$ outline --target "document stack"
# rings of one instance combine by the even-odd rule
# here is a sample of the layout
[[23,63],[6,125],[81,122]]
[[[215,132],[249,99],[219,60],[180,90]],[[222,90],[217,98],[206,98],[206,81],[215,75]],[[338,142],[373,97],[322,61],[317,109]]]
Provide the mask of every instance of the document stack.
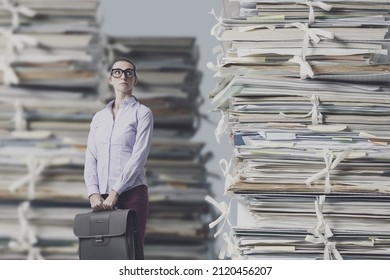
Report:
[[[151,108],[154,116],[154,132],[151,151],[146,166],[149,187],[150,211],[146,227],[145,254],[145,259],[207,259],[211,257],[211,241],[209,234],[208,222],[212,215],[212,209],[204,198],[210,194],[210,187],[207,181],[208,176],[205,166],[209,154],[203,150],[206,143],[190,140],[199,128],[200,121],[199,108],[202,101],[199,90],[201,74],[197,68],[198,54],[198,47],[194,37],[120,37],[108,36],[109,53],[106,57],[126,57],[132,59],[137,66],[138,83],[135,89],[134,94],[139,102]],[[107,95],[107,99],[113,98]]]
[[[211,105],[223,114],[216,131],[217,141],[226,133],[231,141],[234,153],[230,161],[220,160],[226,177],[226,195],[238,202],[237,221],[224,235],[227,245],[221,257],[245,259],[390,259],[390,185],[389,181],[390,153],[388,146],[390,139],[390,81],[388,51],[389,1],[329,1],[225,0],[224,5],[224,16],[213,13],[218,22],[211,30],[220,43],[214,50],[218,56],[216,62],[208,64],[214,71],[218,86],[210,93]],[[228,207],[221,217],[229,217]]]
[[66,259],[77,258],[77,239],[73,234],[73,219],[76,213],[88,211],[83,178],[83,170],[86,138],[93,114],[105,104],[98,101],[98,92],[101,68],[100,62],[103,51],[100,40],[99,4],[97,0],[66,1],[52,0],[47,1],[25,0],[1,0],[0,6],[0,185],[0,259]]

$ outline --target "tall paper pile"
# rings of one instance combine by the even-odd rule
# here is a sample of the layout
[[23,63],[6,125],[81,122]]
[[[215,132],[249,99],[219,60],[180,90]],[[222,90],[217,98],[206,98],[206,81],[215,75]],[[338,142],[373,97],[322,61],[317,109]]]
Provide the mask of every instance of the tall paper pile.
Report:
[[389,1],[259,1],[224,1],[224,16],[216,16],[218,22],[212,29],[212,33],[221,43],[214,49],[218,62],[208,64],[215,72],[217,86],[210,94],[211,102],[215,109],[223,114],[216,131],[217,141],[227,133],[233,147],[234,154],[228,165],[225,160],[226,192],[230,199],[239,201],[237,221],[225,235],[228,244],[227,257],[252,259],[390,259],[389,193],[390,152],[388,145],[390,138],[390,80],[388,60],[388,13],[390,6]]

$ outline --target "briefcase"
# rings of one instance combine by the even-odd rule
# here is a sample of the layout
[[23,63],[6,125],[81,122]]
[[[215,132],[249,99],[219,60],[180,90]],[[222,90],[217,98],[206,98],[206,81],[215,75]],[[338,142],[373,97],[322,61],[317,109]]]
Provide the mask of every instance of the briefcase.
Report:
[[79,238],[79,258],[82,260],[117,260],[140,259],[144,259],[137,216],[135,211],[130,209],[116,209],[118,210],[100,211],[96,211],[87,213],[77,214],[74,220],[74,234]]

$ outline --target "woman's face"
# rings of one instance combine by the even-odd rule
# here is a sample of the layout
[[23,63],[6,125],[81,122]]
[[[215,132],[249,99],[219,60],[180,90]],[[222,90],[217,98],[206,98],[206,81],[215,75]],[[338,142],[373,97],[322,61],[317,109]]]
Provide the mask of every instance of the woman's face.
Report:
[[[136,83],[137,79],[135,75],[134,69],[133,65],[125,61],[117,61],[112,67],[109,80],[109,83],[113,86],[116,93],[123,93],[131,95],[132,94],[132,90]],[[132,76],[130,75],[133,74]]]

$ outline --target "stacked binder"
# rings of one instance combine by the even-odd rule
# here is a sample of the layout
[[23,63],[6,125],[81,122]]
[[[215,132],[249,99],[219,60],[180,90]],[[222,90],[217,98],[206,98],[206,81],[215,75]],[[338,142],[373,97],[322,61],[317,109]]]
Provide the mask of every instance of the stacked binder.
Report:
[[229,256],[233,258],[262,259],[388,259],[390,255],[389,238],[390,234],[388,201],[390,192],[388,177],[390,153],[388,148],[390,107],[390,78],[388,72],[388,1],[225,1],[225,16],[217,17],[218,23],[211,31],[220,42],[217,63],[209,66],[216,71],[217,87],[209,94],[215,109],[222,111],[222,118],[216,130],[218,139],[225,132],[230,134],[234,155],[226,169],[227,190],[240,204],[236,225],[231,228]]

